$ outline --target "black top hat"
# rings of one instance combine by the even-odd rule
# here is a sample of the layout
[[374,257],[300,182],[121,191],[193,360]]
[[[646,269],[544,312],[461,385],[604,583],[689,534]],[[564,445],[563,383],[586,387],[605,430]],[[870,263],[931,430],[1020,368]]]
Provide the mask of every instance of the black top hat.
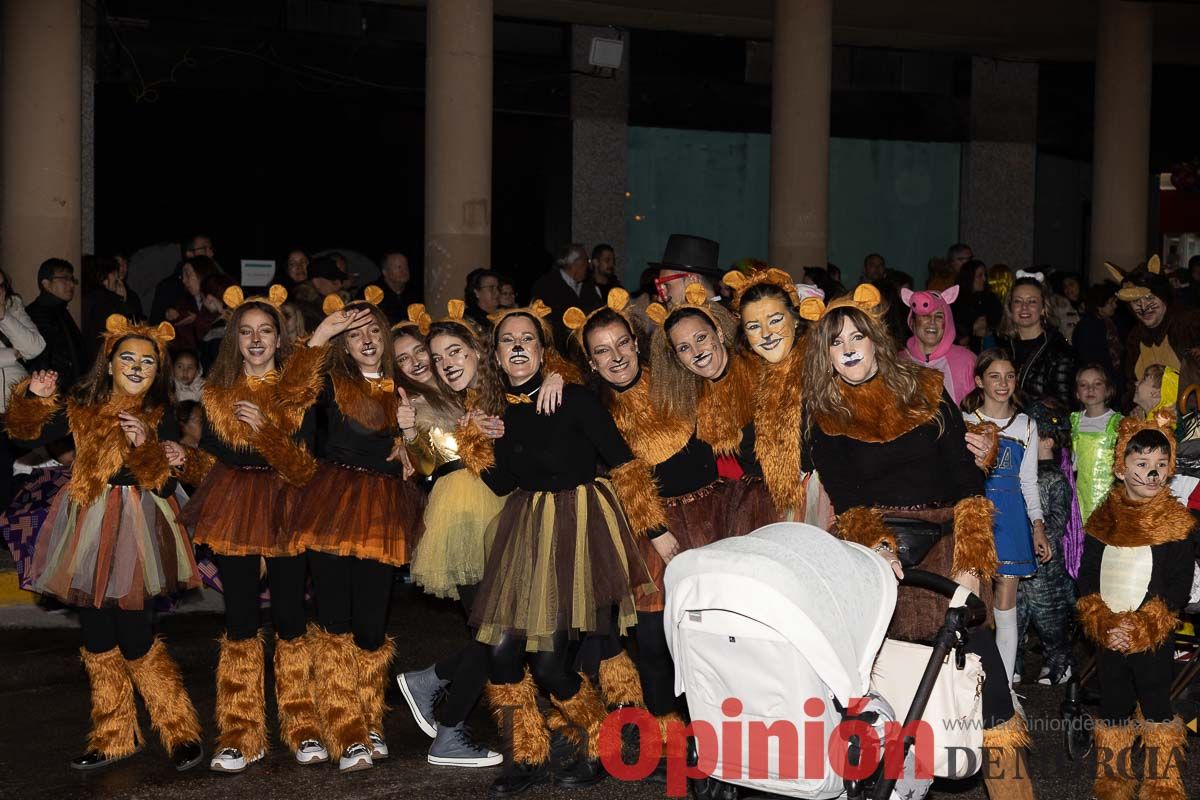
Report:
[[722,275],[718,262],[719,243],[710,239],[683,234],[670,234],[661,262],[651,262],[651,266],[694,273],[716,278]]

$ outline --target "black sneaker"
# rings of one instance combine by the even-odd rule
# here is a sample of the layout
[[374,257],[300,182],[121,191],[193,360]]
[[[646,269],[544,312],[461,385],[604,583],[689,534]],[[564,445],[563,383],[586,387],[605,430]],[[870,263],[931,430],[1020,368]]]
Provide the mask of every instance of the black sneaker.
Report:
[[501,776],[494,781],[489,788],[489,792],[495,797],[505,797],[512,796],[539,785],[549,782],[551,775],[548,763],[536,764],[523,764],[515,762],[508,762]]

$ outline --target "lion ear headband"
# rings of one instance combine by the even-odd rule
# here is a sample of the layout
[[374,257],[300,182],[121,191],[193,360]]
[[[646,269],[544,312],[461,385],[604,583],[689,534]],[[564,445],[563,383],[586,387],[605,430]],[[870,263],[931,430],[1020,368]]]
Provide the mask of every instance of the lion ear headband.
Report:
[[862,284],[855,289],[852,295],[843,296],[836,299],[827,304],[821,299],[816,297],[807,297],[800,303],[799,312],[802,318],[811,322],[818,321],[835,309],[846,307],[853,307],[873,317],[879,318],[882,314],[882,297],[878,289],[869,284]]
[[[1132,302],[1149,296],[1153,293],[1149,287],[1136,284],[1126,272],[1119,267],[1109,262],[1105,262],[1105,266],[1111,275],[1121,287],[1116,294],[1119,299],[1126,302]],[[1147,261],[1146,272],[1158,276],[1161,272],[1161,261],[1156,253]]]
[[570,307],[563,315],[564,324],[572,333],[581,346],[584,344],[582,340],[583,331],[588,321],[597,314],[607,309],[615,312],[624,318],[632,331],[632,327],[626,312],[629,301],[629,293],[621,287],[615,287],[609,291],[605,305],[589,313],[585,313],[579,307]]
[[738,270],[729,271],[723,277],[722,282],[734,291],[732,306],[735,312],[740,312],[742,298],[746,291],[757,285],[764,284],[774,285],[786,293],[794,307],[799,308],[801,300],[796,286],[789,273],[777,268],[769,267],[762,269],[757,269],[747,275]]
[[673,313],[685,308],[692,308],[701,312],[708,318],[715,329],[720,330],[720,326],[707,307],[710,301],[708,293],[700,282],[694,282],[687,285],[684,294],[684,303],[671,310],[656,302],[649,304],[646,310],[646,315],[660,327],[664,327],[667,320]]
[[488,315],[488,319],[494,326],[493,331],[497,332],[506,318],[514,314],[522,314],[532,316],[541,327],[547,347],[554,348],[554,336],[548,320],[553,310],[540,299],[535,299],[529,306],[525,307],[501,309]]
[[130,336],[135,336],[154,342],[160,362],[164,359],[170,342],[175,339],[175,329],[169,322],[163,322],[156,326],[148,326],[135,324],[121,314],[112,314],[106,319],[105,332],[103,339],[103,352],[111,358],[111,350],[120,339]]
[[[328,316],[342,309],[347,305],[340,295],[336,294],[327,295],[322,304],[322,311]],[[384,295],[382,289],[374,285],[368,285],[364,291],[364,300],[367,304],[378,307],[379,302],[383,300]]]
[[[408,321],[398,324],[394,329],[403,327],[416,326],[422,335],[428,334],[434,321],[428,312],[425,305],[421,303],[409,304],[407,309]],[[453,299],[447,302],[447,316],[437,322],[453,322],[463,326],[473,333],[477,332],[476,327],[470,319],[465,316],[466,306],[464,301],[460,299]]]
[[281,307],[288,298],[287,290],[282,286],[277,284],[270,287],[266,296],[256,296],[246,297],[241,287],[236,285],[229,287],[223,294],[223,301],[227,308],[234,309],[247,302],[265,302],[277,308]]

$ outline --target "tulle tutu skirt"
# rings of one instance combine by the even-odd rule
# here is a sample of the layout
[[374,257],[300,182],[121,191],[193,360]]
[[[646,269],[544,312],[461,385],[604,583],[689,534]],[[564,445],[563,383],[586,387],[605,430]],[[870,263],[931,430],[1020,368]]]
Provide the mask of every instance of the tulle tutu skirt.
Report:
[[655,591],[636,541],[610,483],[602,478],[572,489],[554,492],[516,491],[509,495],[500,513],[488,528],[489,551],[482,582],[471,613],[471,625],[477,628],[479,641],[495,645],[506,632],[525,638],[528,651],[551,650],[553,633],[565,630],[578,639],[589,632],[606,633],[611,629],[613,607],[621,633],[636,625],[636,594]]
[[730,480],[725,509],[725,523],[730,535],[737,536],[743,535],[766,525],[780,521],[780,516],[776,509],[765,482],[759,477],[744,476],[735,480]]
[[[737,483],[721,479],[708,486],[682,496],[662,499],[668,522],[668,530],[677,540],[680,552],[701,547],[732,535],[739,535],[745,531],[733,532],[726,521],[731,497],[735,491],[741,492]],[[664,580],[666,565],[650,539],[639,537],[639,548],[657,592],[640,594],[635,606],[638,612],[659,612],[664,610],[665,595]]]
[[173,496],[164,498],[135,486],[109,486],[102,496],[85,508],[69,499],[69,483],[57,494],[38,536],[30,573],[33,591],[53,596],[70,605],[140,610],[152,598],[198,587],[201,581],[191,543],[183,526],[179,522],[179,505]]
[[264,467],[235,467],[219,462],[212,469],[184,509],[182,520],[192,533],[196,544],[206,544],[216,554],[233,556],[242,555],[287,556],[298,554],[304,550],[297,537],[293,536],[289,524],[291,514],[304,489],[292,487],[273,469]]
[[290,516],[290,525],[301,548],[330,554],[372,560],[396,566],[407,563],[410,546],[415,544],[420,535],[425,496],[415,484],[398,476],[330,463],[322,462],[311,481],[306,485]]
[[435,596],[458,599],[457,586],[479,583],[483,576],[486,556],[485,538],[488,527],[504,506],[505,499],[494,494],[482,480],[466,469],[458,469],[436,480],[430,493],[424,516],[424,532],[411,562],[410,573],[413,581]]

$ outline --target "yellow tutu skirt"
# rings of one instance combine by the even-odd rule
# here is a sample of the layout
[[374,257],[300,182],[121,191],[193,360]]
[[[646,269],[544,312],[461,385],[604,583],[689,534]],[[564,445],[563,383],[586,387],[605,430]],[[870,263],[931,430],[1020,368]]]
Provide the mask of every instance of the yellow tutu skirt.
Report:
[[437,479],[429,496],[424,516],[424,531],[410,565],[412,580],[434,596],[458,599],[457,585],[474,585],[482,579],[486,558],[485,535],[489,525],[504,506],[505,499],[494,494],[483,481],[466,469],[459,469]]

